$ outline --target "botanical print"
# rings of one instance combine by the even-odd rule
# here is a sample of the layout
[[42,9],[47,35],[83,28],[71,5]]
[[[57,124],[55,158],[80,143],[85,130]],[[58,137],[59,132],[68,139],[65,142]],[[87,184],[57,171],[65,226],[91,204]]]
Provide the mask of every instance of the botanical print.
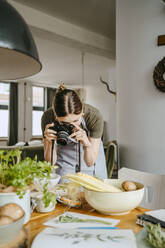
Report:
[[113,236],[104,234],[100,233],[102,234],[85,233],[80,231],[76,231],[75,233],[66,232],[58,234],[54,233],[50,234],[51,235],[63,238],[64,239],[70,239],[72,244],[77,244],[83,241],[88,241],[92,238],[97,240],[101,242],[111,241],[114,242],[119,242],[123,239],[126,238],[124,239],[128,238],[124,236]]
[[84,230],[69,228],[66,229],[62,228],[46,228],[45,230],[38,234],[34,241],[32,245],[32,248],[41,248],[50,247],[54,248],[55,247],[76,248],[137,248],[135,236],[131,230],[125,230],[117,229],[113,230],[109,229],[104,230],[100,229],[95,229],[91,230],[83,229]]
[[112,224],[111,222],[99,219],[95,219],[94,216],[92,220],[90,217],[90,219],[88,218],[84,219],[77,217],[74,216],[70,214],[64,214],[66,215],[62,215],[54,222],[57,223],[75,223],[73,222],[77,223],[80,222],[93,223],[97,223],[106,224],[111,226]]
[[107,218],[103,218],[95,216],[88,215],[70,212],[65,212],[65,213],[52,219],[43,224],[54,227],[66,228],[70,228],[87,227],[98,227],[102,226],[109,227],[113,227],[117,225],[120,221],[115,219]]

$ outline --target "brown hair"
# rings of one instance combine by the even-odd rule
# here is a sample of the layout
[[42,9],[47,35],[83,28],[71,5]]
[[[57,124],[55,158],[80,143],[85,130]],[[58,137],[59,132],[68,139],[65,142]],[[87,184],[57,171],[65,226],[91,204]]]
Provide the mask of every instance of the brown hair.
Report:
[[64,85],[62,83],[59,88],[56,94],[53,102],[53,106],[55,113],[58,117],[64,117],[68,115],[69,114],[80,114],[82,111],[82,103],[79,97],[75,91],[70,89],[66,89]]

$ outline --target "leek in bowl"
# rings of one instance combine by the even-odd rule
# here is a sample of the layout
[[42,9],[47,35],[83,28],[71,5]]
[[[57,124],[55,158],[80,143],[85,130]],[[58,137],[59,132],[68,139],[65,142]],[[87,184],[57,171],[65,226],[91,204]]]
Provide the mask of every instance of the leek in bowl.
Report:
[[137,185],[137,189],[133,191],[123,191],[122,188],[122,181],[119,179],[104,179],[105,183],[109,185],[112,185],[121,189],[121,192],[102,192],[91,190],[84,188],[84,192],[86,201],[95,209],[99,212],[103,214],[112,215],[118,215],[125,214],[129,213],[132,209],[136,208],[141,202],[143,198],[144,194],[144,185],[141,184],[137,182],[133,182]]

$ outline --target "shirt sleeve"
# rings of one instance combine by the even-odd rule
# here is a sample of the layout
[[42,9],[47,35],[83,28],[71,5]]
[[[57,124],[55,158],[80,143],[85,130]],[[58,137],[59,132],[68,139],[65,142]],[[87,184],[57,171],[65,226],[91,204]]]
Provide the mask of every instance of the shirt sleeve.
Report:
[[91,127],[90,133],[90,137],[97,138],[101,138],[103,133],[103,119],[101,114],[99,113],[98,112],[95,120],[95,121]]
[[87,103],[84,107],[85,112],[84,115],[85,120],[87,128],[88,129],[90,133],[90,137],[95,138],[101,138],[103,133],[103,127],[104,125],[103,118],[99,110],[92,106],[88,104]]

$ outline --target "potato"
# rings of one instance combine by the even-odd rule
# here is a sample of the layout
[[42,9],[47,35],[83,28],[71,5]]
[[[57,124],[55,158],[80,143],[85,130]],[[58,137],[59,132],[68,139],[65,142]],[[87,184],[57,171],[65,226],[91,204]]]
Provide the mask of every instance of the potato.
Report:
[[7,216],[0,216],[0,226],[9,224],[13,222],[13,219],[11,217]]
[[4,193],[16,192],[16,187],[12,186],[9,186],[4,189],[1,191]]
[[6,186],[5,185],[0,183],[0,189],[4,189]]
[[0,216],[4,216],[3,215],[11,217],[14,220],[16,220],[20,218],[25,214],[23,209],[18,204],[14,203],[10,203],[6,204],[0,208]]
[[137,190],[137,187],[135,183],[131,181],[124,181],[122,184],[122,188],[126,191],[133,191]]
[[0,193],[4,191],[3,190],[7,187],[6,186],[0,183]]

